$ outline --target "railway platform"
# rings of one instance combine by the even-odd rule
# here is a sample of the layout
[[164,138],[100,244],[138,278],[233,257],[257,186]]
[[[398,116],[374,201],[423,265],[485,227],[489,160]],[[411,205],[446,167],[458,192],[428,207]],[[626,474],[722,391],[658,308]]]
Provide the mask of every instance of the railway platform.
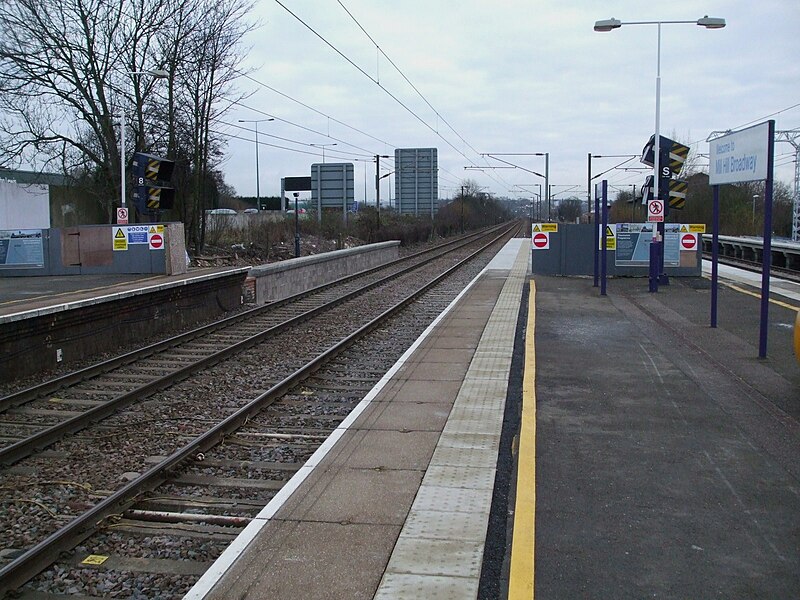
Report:
[[719,327],[708,327],[710,284],[706,278],[678,279],[651,295],[642,279],[613,279],[604,298],[587,278],[530,277],[528,241],[515,239],[408,351],[341,426],[195,585],[185,598],[365,598],[573,598],[799,597],[800,593],[800,372],[792,352],[792,327],[800,302],[788,295],[773,297],[768,358],[758,359],[758,289],[728,278],[720,291]]
[[105,274],[37,277],[0,277],[0,381],[20,378],[50,369],[63,368],[100,352],[118,352],[127,345],[141,344],[148,336],[177,329],[238,307],[241,303],[242,285],[248,272],[248,268],[205,268],[178,275],[139,275]]

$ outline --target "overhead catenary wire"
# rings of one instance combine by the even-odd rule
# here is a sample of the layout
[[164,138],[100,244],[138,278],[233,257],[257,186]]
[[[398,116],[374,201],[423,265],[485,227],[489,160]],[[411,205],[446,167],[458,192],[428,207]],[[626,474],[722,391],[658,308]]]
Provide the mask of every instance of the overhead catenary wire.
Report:
[[373,156],[380,153],[357,145],[340,138],[338,138],[284,118],[247,105],[241,102],[236,101],[231,103],[254,112],[274,119],[275,120],[323,137],[362,151],[369,156]]
[[[470,150],[483,159],[487,166],[490,166],[488,160],[471,145],[445,118],[431,103],[417,87],[379,45],[376,40],[372,37],[344,4],[341,0],[336,0],[353,21],[366,36],[375,47],[380,56],[382,54],[391,65],[417,94],[434,113]],[[511,185],[498,175],[499,181],[491,177],[496,183],[506,187],[509,193]],[[438,127],[433,131],[444,140],[444,139],[438,131]],[[379,85],[379,75],[374,81]],[[466,159],[468,158],[462,153],[461,154]]]
[[[358,71],[381,89],[385,93],[423,125],[438,137],[466,160],[469,161],[469,158],[449,140],[445,137],[388,89],[356,63],[335,46],[298,15],[290,9],[280,0],[275,0],[276,3],[319,39]],[[495,177],[490,176],[496,183],[502,187],[509,187],[509,183],[499,181]]]
[[[259,137],[266,137],[305,146],[314,147],[313,143],[296,140],[263,132],[259,132]],[[369,153],[360,153],[337,149],[334,151],[328,151],[329,154],[348,155],[364,158],[372,159],[374,155]],[[230,123],[218,119],[213,120],[217,123],[236,128],[252,132],[253,130],[235,123]],[[258,141],[259,145],[261,145],[262,141]]]
[[[279,95],[307,109],[336,123],[392,148],[396,148],[396,145],[372,135],[356,127],[344,122],[289,95],[265,83],[239,71],[243,76],[254,83]],[[328,137],[330,137],[326,134],[320,134]]]
[[356,24],[367,37],[375,46],[377,50],[391,65],[435,114],[457,137],[475,153],[479,154],[475,148],[471,146],[467,140],[457,132],[444,117],[428,100],[397,65],[379,45],[341,1],[337,0],[339,4]]

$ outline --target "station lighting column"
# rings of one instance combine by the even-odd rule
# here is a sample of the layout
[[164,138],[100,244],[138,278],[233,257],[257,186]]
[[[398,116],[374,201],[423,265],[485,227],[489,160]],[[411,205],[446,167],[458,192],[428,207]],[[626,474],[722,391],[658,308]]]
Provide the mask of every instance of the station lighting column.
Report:
[[261,211],[260,192],[260,186],[259,182],[260,178],[259,173],[259,153],[258,130],[258,123],[265,122],[274,121],[274,118],[266,118],[268,119],[250,120],[239,119],[238,122],[243,123],[250,123],[254,124],[255,144],[255,154],[256,176],[256,199],[257,197],[256,207]]
[[[598,32],[609,32],[624,25],[657,25],[657,64],[656,87],[655,130],[654,162],[653,166],[654,180],[654,197],[659,195],[660,169],[660,103],[661,81],[661,24],[693,24],[710,29],[718,29],[725,28],[725,18],[708,17],[707,15],[697,20],[653,21],[623,22],[614,18],[596,21],[593,29]],[[653,241],[658,241],[657,227],[653,227]]]

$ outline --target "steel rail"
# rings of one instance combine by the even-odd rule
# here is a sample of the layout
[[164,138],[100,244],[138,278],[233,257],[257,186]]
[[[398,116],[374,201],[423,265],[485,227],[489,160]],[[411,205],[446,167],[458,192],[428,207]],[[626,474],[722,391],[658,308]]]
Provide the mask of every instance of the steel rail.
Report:
[[298,293],[283,299],[265,304],[166,339],[66,374],[0,398],[0,413],[60,390],[134,362],[142,358],[156,354],[221,329],[237,324],[242,321],[297,301],[308,296],[320,293],[328,289],[420,257],[452,246],[459,247],[471,243],[474,239],[486,234],[485,230],[414,253],[333,281]]
[[291,389],[306,379],[357,341],[381,325],[387,320],[491,246],[509,234],[510,230],[498,236],[427,283],[343,339],[206,432],[202,434],[144,473],[15,559],[0,570],[0,597],[21,586],[55,561],[64,550],[72,548],[98,530],[107,518],[120,514],[133,503],[138,496],[157,487],[168,479],[171,473],[185,462],[210,449],[244,424],[254,415],[270,405]]
[[[257,344],[291,327],[308,320],[334,307],[413,270],[420,268],[426,263],[415,263],[407,267],[318,306],[224,348],[121,395],[115,397],[78,415],[39,431],[28,437],[0,449],[0,464],[10,465],[61,440],[65,436],[79,431],[156,392],[167,388],[199,372],[248,349]],[[434,259],[445,255],[475,241],[471,240],[467,243],[449,249]]]

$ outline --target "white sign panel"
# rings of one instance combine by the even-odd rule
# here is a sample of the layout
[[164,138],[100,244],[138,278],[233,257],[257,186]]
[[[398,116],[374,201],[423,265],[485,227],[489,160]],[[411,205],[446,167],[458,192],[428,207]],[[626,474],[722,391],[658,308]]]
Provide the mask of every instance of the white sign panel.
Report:
[[769,122],[758,125],[717,138],[709,142],[709,185],[716,185],[761,180],[767,179],[767,163],[769,144]]
[[648,222],[664,222],[664,202],[659,199],[648,200]]

